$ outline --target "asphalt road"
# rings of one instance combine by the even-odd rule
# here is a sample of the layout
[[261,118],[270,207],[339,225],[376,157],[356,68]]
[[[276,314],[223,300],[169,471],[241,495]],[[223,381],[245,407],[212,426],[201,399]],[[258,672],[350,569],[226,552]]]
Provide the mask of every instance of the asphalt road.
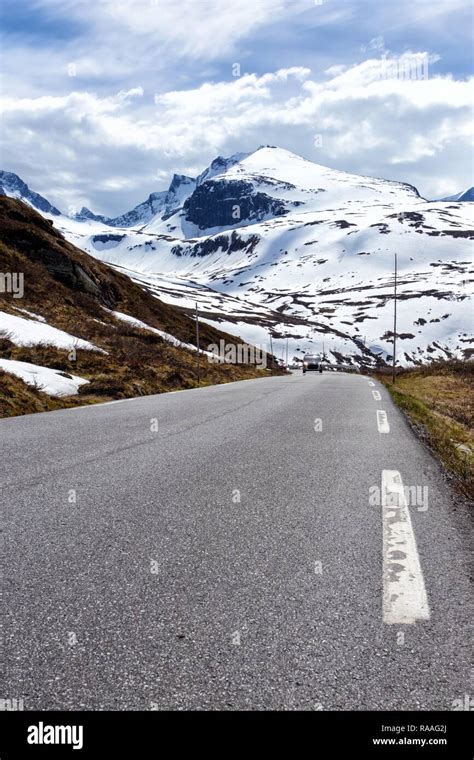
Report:
[[[397,709],[451,709],[470,693],[468,531],[467,507],[448,488],[434,459],[417,440],[383,388],[361,376],[327,373],[250,381],[0,421],[1,485],[5,529],[4,600],[6,674],[2,698],[24,699],[24,709]],[[380,484],[400,477],[408,489],[397,503],[387,501]]]

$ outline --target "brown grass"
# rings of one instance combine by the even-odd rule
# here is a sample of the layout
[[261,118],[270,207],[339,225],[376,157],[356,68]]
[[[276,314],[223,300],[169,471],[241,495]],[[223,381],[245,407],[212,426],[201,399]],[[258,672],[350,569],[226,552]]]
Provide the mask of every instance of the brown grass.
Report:
[[474,361],[464,362],[453,360],[444,362],[438,362],[412,370],[404,370],[399,373],[394,387],[388,374],[381,374],[377,376],[389,389],[394,400],[407,415],[415,430],[442,462],[461,491],[470,498],[474,498]]
[[[79,350],[74,362],[68,356],[68,351],[42,345],[31,347],[17,347],[4,335],[0,335],[0,357],[33,363],[81,376],[91,382],[80,388],[79,397],[52,400],[16,378],[4,373],[0,375],[0,417],[60,407],[196,387],[198,383],[196,352],[174,346],[150,331],[140,329],[118,320],[110,313],[110,309],[120,311],[173,335],[183,342],[195,344],[195,323],[183,312],[162,302],[121,274],[84,253],[69,243],[42,217],[24,204],[5,197],[0,197],[0,272],[20,272],[24,274],[25,298],[15,299],[12,294],[0,293],[0,310],[26,318],[17,308],[26,309],[44,317],[49,324],[92,343],[107,353]],[[211,364],[201,356],[200,369],[200,386],[243,379],[268,376],[269,372],[252,365]],[[239,339],[202,322],[200,329],[200,346],[203,350],[222,339],[230,343],[239,343]],[[272,372],[281,374],[282,370],[267,359]]]

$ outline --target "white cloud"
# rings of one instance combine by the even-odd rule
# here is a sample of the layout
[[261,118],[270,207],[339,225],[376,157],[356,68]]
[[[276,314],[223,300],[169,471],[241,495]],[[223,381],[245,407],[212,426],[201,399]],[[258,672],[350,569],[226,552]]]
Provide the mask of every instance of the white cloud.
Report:
[[[4,99],[3,133],[6,168],[17,173],[60,207],[87,205],[107,214],[123,211],[155,190],[164,187],[164,177],[175,172],[201,171],[216,155],[254,149],[261,143],[279,144],[318,162],[350,171],[412,182],[427,196],[443,193],[442,185],[462,189],[472,182],[465,157],[470,148],[472,81],[457,81],[449,76],[414,80],[386,78],[381,59],[371,58],[355,66],[330,68],[321,80],[312,77],[309,68],[293,67],[259,75],[253,74],[183,90],[162,91],[153,98],[140,85],[113,95],[76,91],[67,95]],[[401,71],[408,58],[432,62],[427,53],[407,53],[395,59]],[[322,147],[314,146],[314,134],[322,134]]]
[[148,39],[153,35],[155,45],[165,45],[164,53],[178,51],[179,56],[186,55],[207,60],[217,57],[223,53],[227,54],[234,49],[237,42],[273,17],[278,17],[288,10],[288,1],[281,0],[234,0],[230,3],[224,3],[220,0],[180,0],[178,18],[176,2],[168,0],[134,0],[130,2],[104,2],[101,7],[103,11],[95,20],[103,31],[112,23],[135,37],[140,36]]
[[[99,0],[95,2],[88,0],[36,0],[37,6],[59,18],[70,20],[87,21],[94,40],[109,53],[119,53],[114,59],[130,55],[139,60],[141,56],[149,56],[152,48],[162,56],[173,55],[175,59],[186,56],[211,60],[223,54],[227,56],[234,50],[241,39],[245,38],[270,20],[275,21],[308,6],[311,0],[233,0],[229,3],[218,0],[180,0],[178,5],[175,0]],[[117,43],[122,46],[115,52],[112,46]]]

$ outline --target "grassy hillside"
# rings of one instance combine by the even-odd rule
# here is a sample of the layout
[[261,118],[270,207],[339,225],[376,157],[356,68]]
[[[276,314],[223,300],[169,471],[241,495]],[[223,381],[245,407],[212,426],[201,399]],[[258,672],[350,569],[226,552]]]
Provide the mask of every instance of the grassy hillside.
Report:
[[[120,311],[190,344],[195,343],[195,322],[181,311],[162,302],[121,274],[89,256],[65,240],[51,224],[28,206],[10,198],[0,197],[0,273],[24,273],[24,297],[15,299],[11,293],[0,293],[0,311],[28,319],[22,309],[43,317],[48,324],[92,343],[104,352],[78,350],[72,361],[67,350],[45,345],[23,347],[14,344],[7,333],[0,334],[0,358],[32,363],[80,376],[91,381],[80,388],[78,396],[52,398],[11,375],[0,371],[0,417],[67,406],[195,387],[197,383],[196,352],[175,346],[153,333],[118,320],[110,311]],[[269,371],[250,365],[211,364],[201,356],[201,385],[268,375]],[[231,344],[240,343],[240,339],[202,323],[200,330],[200,346],[203,350],[222,339]],[[276,366],[272,371],[281,372]]]
[[378,376],[390,391],[394,400],[407,415],[415,430],[425,442],[442,461],[446,469],[461,491],[470,498],[474,497],[474,361],[451,361],[437,362],[412,370],[402,370],[397,377],[396,386],[392,385],[390,376],[383,374]]

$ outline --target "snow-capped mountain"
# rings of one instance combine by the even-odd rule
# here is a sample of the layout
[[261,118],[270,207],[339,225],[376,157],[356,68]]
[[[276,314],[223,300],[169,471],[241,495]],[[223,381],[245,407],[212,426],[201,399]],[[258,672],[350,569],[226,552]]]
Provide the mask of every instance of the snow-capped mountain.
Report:
[[56,208],[46,199],[38,193],[31,191],[27,184],[21,180],[19,176],[13,173],[0,170],[0,194],[21,200],[29,204],[42,213],[52,214],[58,216],[61,212]]
[[81,210],[74,215],[74,219],[81,221],[96,221],[101,223],[108,224],[109,218],[103,215],[98,215],[96,214],[86,207],[82,207]]
[[474,202],[474,187],[472,187],[455,195],[441,199],[445,201],[468,202]]
[[79,222],[60,216],[53,221],[71,241],[96,257],[129,274],[135,281],[167,302],[191,311],[197,301],[204,319],[250,341],[268,345],[271,333],[274,351],[282,351],[288,338],[290,357],[324,348],[333,360],[372,364],[390,359],[393,348],[393,274],[395,254],[398,258],[398,361],[403,364],[456,355],[469,357],[472,347],[469,332],[472,326],[469,271],[474,234],[471,204],[423,200],[412,185],[355,175],[320,166],[282,149],[265,145],[252,153],[238,153],[229,159],[217,158],[178,199],[175,206],[163,204],[151,219],[133,229],[118,227],[113,230],[96,220]]
[[[114,227],[141,227],[154,218],[165,219],[169,217],[181,208],[188,197],[192,194],[196,187],[196,179],[184,175],[174,174],[168,190],[151,193],[147,199],[129,211],[116,217],[109,217],[97,214],[85,207],[70,218],[80,222],[97,222],[103,225]],[[68,217],[50,203],[46,198],[31,190],[25,182],[16,174],[0,170],[0,195],[4,195],[24,201],[42,213]]]
[[150,194],[147,200],[122,215],[113,218],[97,215],[84,206],[79,213],[74,216],[77,221],[84,221],[88,220],[100,222],[113,227],[141,227],[154,218],[166,219],[181,208],[186,199],[191,195],[196,186],[196,180],[187,176],[175,174],[168,190]]
[[317,165],[285,150],[270,146],[263,146],[251,154],[239,153],[226,160],[220,156],[198,177],[195,190],[185,201],[182,209],[170,218],[164,218],[160,213],[141,230],[157,234],[170,234],[185,239],[208,236],[216,233],[286,216],[297,211],[303,213],[336,206],[345,199],[353,203],[360,201],[377,201],[382,198],[403,197],[412,200],[419,197],[418,192],[411,186],[371,178],[359,177]]

